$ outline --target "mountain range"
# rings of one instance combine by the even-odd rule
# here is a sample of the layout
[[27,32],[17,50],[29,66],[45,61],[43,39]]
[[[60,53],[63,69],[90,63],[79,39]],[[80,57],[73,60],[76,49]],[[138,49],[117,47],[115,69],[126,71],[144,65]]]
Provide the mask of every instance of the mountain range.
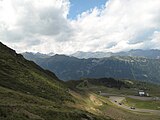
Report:
[[[159,116],[158,111],[159,102],[149,102],[145,103],[146,106],[141,106],[145,108],[150,104],[148,109],[156,109],[156,114],[152,113],[150,114],[144,113],[140,113],[140,115],[138,111],[133,111],[129,109],[125,110],[112,103],[112,102],[108,97],[104,97],[96,93],[100,91],[104,92],[108,92],[108,91],[112,94],[117,94],[134,95],[138,89],[142,89],[149,90],[150,94],[155,96],[159,96],[159,85],[143,82],[137,81],[123,80],[119,80],[111,78],[100,78],[88,79],[90,78],[74,81],[69,81],[65,82],[60,80],[54,73],[43,69],[32,61],[26,60],[22,55],[18,54],[13,50],[4,45],[5,44],[0,43],[0,96],[0,120],[65,120],[116,120],[120,119],[129,120],[159,120]],[[111,58],[96,59],[78,59],[78,58],[61,55],[56,55],[51,57],[47,57],[41,56],[41,59],[50,61],[52,63],[53,59],[55,66],[57,63],[57,69],[61,69],[63,73],[70,65],[73,70],[71,71],[78,69],[75,67],[79,66],[80,71],[84,65],[88,64],[92,61],[91,66],[95,67],[98,71],[102,66],[98,63],[105,64],[106,59],[110,62],[107,64],[112,64],[111,60],[120,61],[118,60],[129,62],[123,57]],[[146,58],[135,58],[131,62],[138,61],[142,61],[145,63]],[[63,67],[59,68],[60,64],[64,65]],[[95,64],[99,64],[97,68]],[[38,58],[39,62],[42,61]],[[139,101],[140,103],[144,101]]]
[[[143,80],[147,81],[152,82],[160,83],[160,59],[153,59],[144,57],[128,56],[118,56],[120,55],[115,56],[100,58],[96,58],[80,59],[75,57],[63,55],[56,55],[46,58],[39,58],[37,57],[29,58],[29,60],[32,60],[43,68],[51,71],[55,73],[60,79],[65,80],[77,80],[83,78],[93,78],[110,77],[122,79]],[[152,55],[151,53],[150,57],[153,56],[156,58],[157,55]],[[24,58],[28,59],[25,55]],[[132,53],[136,53],[133,50]]]
[[[156,49],[144,50],[140,49],[137,49],[133,50],[127,51],[112,53],[114,52],[87,52],[79,51],[69,55],[66,56],[70,56],[75,57],[80,59],[84,59],[83,58],[85,59],[92,58],[101,58],[115,56],[125,56],[140,57],[144,57],[152,59],[160,59],[160,50]],[[25,52],[21,54],[26,57],[28,59],[32,60],[34,58],[46,58],[56,55],[56,54],[52,52],[47,54],[39,53],[40,52],[35,53],[29,52]]]
[[85,52],[80,51],[76,52],[70,55],[71,56],[76,57],[81,59],[86,58],[84,59],[93,58],[98,58],[109,57],[114,53],[110,52]]
[[123,51],[125,52],[119,52],[115,53],[111,52],[85,52],[79,51],[75,53],[71,54],[71,56],[76,57],[81,59],[82,58],[88,59],[89,58],[101,58],[115,56],[129,56],[144,57],[154,59],[159,59],[160,57],[160,50],[156,49],[146,50],[138,49],[134,49],[136,50],[125,51],[127,52]]

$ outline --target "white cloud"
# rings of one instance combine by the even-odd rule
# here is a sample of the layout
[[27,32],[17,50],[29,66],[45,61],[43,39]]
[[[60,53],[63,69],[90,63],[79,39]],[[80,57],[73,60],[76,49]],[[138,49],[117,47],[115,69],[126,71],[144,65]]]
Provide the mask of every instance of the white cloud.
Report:
[[146,49],[150,48],[151,49],[160,49],[160,45],[159,47],[160,43],[160,31],[154,31],[153,35],[149,37],[151,38],[150,39],[143,42],[142,45],[143,48]]
[[0,40],[15,49],[19,52],[26,51],[37,51],[47,53],[45,52],[65,53],[69,54],[78,51],[110,51],[114,52],[126,50],[139,48],[146,49],[154,48],[159,49],[158,43],[160,43],[160,13],[159,15],[160,7],[160,0],[110,0],[100,9],[96,8],[86,11],[79,15],[78,15],[76,20],[70,20],[66,17],[69,13],[70,4],[69,0],[9,0],[4,0],[0,2]]
[[[160,7],[160,1],[158,0],[109,0],[111,1],[107,2],[105,7],[101,9],[96,8],[91,11],[88,11],[81,14],[78,18],[79,19],[72,22],[73,26],[78,26],[77,28],[78,34],[75,38],[81,40],[86,43],[85,44],[84,48],[89,47],[88,51],[92,50],[97,51],[110,51],[114,52],[119,51],[133,49],[138,48],[142,48],[143,50],[144,44],[142,43],[146,43],[147,40],[149,44],[151,42],[152,42],[151,36],[153,35],[155,30],[160,30],[160,13],[159,15]],[[90,43],[92,43],[92,46],[90,46]]]
[[[18,51],[29,50],[35,50],[34,47],[39,48],[35,46],[40,46],[45,43],[49,43],[51,40],[53,45],[55,41],[56,42],[59,42],[69,40],[69,36],[72,32],[72,28],[69,21],[67,19],[67,15],[69,11],[69,1],[65,0],[22,0],[4,0],[0,2],[0,40],[5,43],[6,43],[10,46],[17,49]],[[51,48],[46,48],[46,52]]]

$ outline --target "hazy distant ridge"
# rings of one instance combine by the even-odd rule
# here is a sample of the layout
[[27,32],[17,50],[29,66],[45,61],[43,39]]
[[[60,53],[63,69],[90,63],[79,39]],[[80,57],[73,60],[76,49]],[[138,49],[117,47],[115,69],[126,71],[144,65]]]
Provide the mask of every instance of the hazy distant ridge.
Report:
[[160,83],[160,60],[158,59],[150,59],[143,57],[123,56],[118,56],[120,55],[110,57],[102,58],[95,58],[81,59],[74,57],[63,55],[55,55],[48,58],[33,58],[32,60],[45,69],[48,69],[55,73],[60,79],[64,80],[68,80],[75,79],[75,80],[83,78],[92,78],[109,77],[125,79],[142,80],[153,82]]

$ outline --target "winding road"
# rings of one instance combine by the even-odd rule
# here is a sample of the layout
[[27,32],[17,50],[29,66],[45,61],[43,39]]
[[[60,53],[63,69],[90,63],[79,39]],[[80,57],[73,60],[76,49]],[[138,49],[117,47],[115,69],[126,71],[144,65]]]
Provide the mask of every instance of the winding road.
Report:
[[[121,102],[126,99],[125,98],[125,97],[114,96],[110,96],[109,99],[111,102],[119,107],[132,111],[144,113],[149,113],[153,114],[160,115],[160,110],[156,110],[144,109],[140,109],[138,108],[132,109],[128,106],[127,106]],[[122,105],[119,104],[120,102],[121,104]]]

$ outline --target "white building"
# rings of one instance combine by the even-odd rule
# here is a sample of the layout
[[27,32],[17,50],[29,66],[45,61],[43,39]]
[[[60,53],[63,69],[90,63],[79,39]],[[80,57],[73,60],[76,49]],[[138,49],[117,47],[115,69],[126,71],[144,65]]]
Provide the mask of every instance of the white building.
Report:
[[149,93],[147,93],[147,92],[143,90],[139,90],[138,93],[139,96],[145,96],[149,97]]
[[146,95],[144,91],[142,90],[141,90],[138,92],[139,96],[145,96]]

